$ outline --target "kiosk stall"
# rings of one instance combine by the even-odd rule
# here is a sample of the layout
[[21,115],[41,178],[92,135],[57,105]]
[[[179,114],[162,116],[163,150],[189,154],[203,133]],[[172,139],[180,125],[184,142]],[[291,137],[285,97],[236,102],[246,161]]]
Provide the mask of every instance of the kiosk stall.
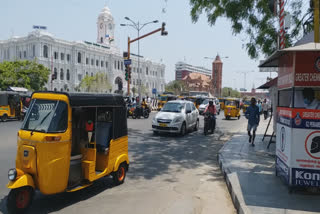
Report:
[[310,187],[320,187],[320,44],[314,43],[310,43],[277,51],[258,67],[278,67],[278,92],[276,140],[276,175],[280,176],[290,188],[299,186]]

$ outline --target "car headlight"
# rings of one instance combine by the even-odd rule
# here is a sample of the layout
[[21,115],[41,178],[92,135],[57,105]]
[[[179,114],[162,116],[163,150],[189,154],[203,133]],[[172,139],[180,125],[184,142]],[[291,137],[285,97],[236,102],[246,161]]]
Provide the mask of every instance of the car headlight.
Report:
[[8,178],[10,181],[14,181],[15,180],[17,176],[17,172],[15,168],[11,169],[8,171]]
[[173,122],[175,123],[178,123],[183,121],[183,118],[181,117],[176,118]]

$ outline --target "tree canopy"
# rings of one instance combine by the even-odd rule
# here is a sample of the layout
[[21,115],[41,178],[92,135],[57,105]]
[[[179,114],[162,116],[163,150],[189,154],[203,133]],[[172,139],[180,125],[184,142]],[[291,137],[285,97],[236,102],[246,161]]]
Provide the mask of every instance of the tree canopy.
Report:
[[0,90],[6,90],[9,86],[16,87],[22,87],[26,88],[30,90],[42,90],[44,86],[48,81],[50,70],[41,64],[37,64],[36,60],[32,61],[26,60],[22,61],[5,61],[0,64]]
[[233,89],[228,87],[224,87],[222,90],[222,96],[225,97],[231,97],[240,98],[241,95],[239,91]]
[[108,90],[112,89],[112,87],[110,83],[106,74],[100,72],[91,77],[87,75],[83,78],[79,86],[81,86],[79,87],[87,92],[100,92],[104,93],[109,91]]
[[[190,0],[192,21],[196,23],[203,12],[207,15],[208,22],[211,26],[215,25],[216,21],[220,18],[224,17],[231,22],[232,30],[235,35],[243,35],[247,36],[246,42],[244,45],[250,58],[258,58],[260,53],[265,55],[269,55],[277,49],[277,38],[279,27],[278,15],[275,17],[269,8],[269,0]],[[290,46],[300,39],[303,34],[312,31],[313,25],[313,20],[312,5],[309,7],[309,1],[305,0],[291,0],[289,1],[285,1],[285,11],[291,15],[293,20],[293,25],[290,29],[286,31],[286,47]],[[310,8],[305,11],[301,10],[306,6]]]
[[179,95],[181,92],[186,91],[188,90],[186,85],[183,81],[179,80],[174,80],[170,82],[165,86],[165,91],[167,92],[171,92],[175,94],[175,95]]

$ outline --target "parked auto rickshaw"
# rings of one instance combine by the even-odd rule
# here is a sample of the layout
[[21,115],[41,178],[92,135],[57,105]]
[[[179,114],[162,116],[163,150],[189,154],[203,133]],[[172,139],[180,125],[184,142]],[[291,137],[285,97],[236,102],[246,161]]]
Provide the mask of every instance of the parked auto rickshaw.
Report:
[[[30,206],[35,189],[47,195],[63,192],[73,192],[88,187],[96,180],[108,175],[112,175],[114,181],[117,185],[124,182],[129,165],[126,108],[122,95],[82,93],[44,92],[34,92],[32,96],[30,107],[18,135],[16,167],[8,171],[9,182],[7,186],[11,190],[8,196],[7,207],[10,213],[22,213]],[[37,119],[34,115],[38,115]]]
[[243,104],[242,109],[243,113],[245,113],[247,108],[249,107],[251,103],[250,100],[243,100]]
[[219,98],[220,108],[222,110],[224,110],[225,104],[225,98]]
[[165,104],[169,101],[174,100],[178,99],[177,98],[175,95],[167,94],[163,94],[159,96],[158,101],[158,109],[156,110],[160,111]]
[[198,110],[199,108],[199,107],[205,99],[209,98],[207,97],[203,97],[193,96],[189,96],[191,97],[187,97],[187,101],[188,100],[194,103],[195,106]]
[[4,122],[8,120],[6,119],[16,119],[20,120],[21,119],[21,115],[22,105],[19,93],[15,92],[7,91],[0,91],[0,120]]
[[226,98],[224,104],[225,108],[224,109],[225,118],[228,120],[232,117],[238,117],[236,118],[240,119],[240,100],[235,98]]

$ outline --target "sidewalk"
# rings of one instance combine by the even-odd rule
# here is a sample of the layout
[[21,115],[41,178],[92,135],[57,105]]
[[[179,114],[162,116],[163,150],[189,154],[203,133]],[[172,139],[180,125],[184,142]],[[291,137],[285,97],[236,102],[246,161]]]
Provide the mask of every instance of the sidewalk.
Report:
[[[261,120],[260,126],[258,128],[257,135],[254,148],[248,142],[248,138],[246,130],[233,136],[231,140],[225,143],[224,147],[220,150],[218,156],[220,167],[223,173],[235,207],[239,213],[252,214],[290,214],[315,213],[320,212],[320,195],[315,195],[305,192],[296,192],[289,194],[288,188],[282,182],[279,177],[275,177],[275,144],[272,143],[268,151],[267,147],[270,137],[267,137],[262,143],[262,138],[268,121]],[[272,128],[271,123],[268,134]]]

